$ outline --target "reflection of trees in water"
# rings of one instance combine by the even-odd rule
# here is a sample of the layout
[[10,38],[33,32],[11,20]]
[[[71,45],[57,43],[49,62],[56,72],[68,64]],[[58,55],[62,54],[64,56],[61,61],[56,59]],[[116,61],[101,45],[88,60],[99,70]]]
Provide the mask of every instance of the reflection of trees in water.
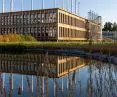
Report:
[[87,92],[88,97],[117,97],[117,87],[116,89],[117,85],[117,81],[116,81],[117,79],[115,79],[117,71],[116,72],[117,68],[115,68],[116,66],[111,65],[113,64],[106,64],[99,62],[94,62],[94,64],[89,65],[89,73],[90,75],[87,83],[87,87],[88,93]]

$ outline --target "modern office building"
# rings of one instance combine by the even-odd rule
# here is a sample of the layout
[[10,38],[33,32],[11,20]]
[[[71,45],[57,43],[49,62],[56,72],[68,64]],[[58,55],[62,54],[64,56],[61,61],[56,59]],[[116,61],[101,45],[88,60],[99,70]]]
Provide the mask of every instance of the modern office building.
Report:
[[91,35],[93,38],[100,39],[102,33],[101,32],[101,22],[96,23],[96,22],[86,19],[71,13],[59,8],[51,8],[53,9],[48,9],[34,10],[24,11],[10,12],[0,13],[0,34],[16,33],[19,34],[30,34],[40,41],[57,41],[78,40],[86,40],[90,38]]

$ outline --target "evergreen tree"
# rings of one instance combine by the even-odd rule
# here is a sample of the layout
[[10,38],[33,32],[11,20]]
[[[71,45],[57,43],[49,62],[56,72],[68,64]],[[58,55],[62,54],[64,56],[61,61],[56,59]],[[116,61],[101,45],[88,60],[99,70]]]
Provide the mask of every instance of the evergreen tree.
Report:
[[112,31],[113,25],[111,22],[106,22],[104,26],[103,31]]
[[116,22],[112,23],[110,22],[106,22],[103,29],[101,30],[106,31],[110,31],[108,32],[113,31],[117,31],[117,23]]
[[117,31],[117,23],[114,22],[113,25],[112,31]]

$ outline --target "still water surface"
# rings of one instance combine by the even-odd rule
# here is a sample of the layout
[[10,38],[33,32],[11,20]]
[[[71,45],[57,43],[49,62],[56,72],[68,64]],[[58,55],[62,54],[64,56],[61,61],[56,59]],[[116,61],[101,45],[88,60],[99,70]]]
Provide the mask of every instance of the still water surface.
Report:
[[0,97],[117,97],[117,68],[114,64],[104,63],[100,61],[97,61],[89,59],[84,59],[77,56],[71,56],[49,55],[48,53],[44,54],[40,53],[42,54],[0,54]]

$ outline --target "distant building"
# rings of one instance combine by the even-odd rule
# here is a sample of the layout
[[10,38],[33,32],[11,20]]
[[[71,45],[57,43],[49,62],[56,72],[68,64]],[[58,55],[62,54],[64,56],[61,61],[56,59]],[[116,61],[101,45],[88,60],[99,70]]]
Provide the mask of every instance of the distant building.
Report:
[[19,34],[30,34],[40,41],[54,41],[75,40],[73,41],[80,40],[86,40],[90,38],[90,35],[91,37],[99,39],[101,36],[101,24],[96,23],[89,20],[76,15],[66,11],[62,9],[57,8],[54,8],[50,9],[46,9],[36,10],[24,11],[12,12],[0,13],[0,34],[16,33]]
[[107,31],[103,31],[102,35],[103,37],[103,39],[110,39],[117,40],[117,32],[112,32],[114,31],[111,32]]

